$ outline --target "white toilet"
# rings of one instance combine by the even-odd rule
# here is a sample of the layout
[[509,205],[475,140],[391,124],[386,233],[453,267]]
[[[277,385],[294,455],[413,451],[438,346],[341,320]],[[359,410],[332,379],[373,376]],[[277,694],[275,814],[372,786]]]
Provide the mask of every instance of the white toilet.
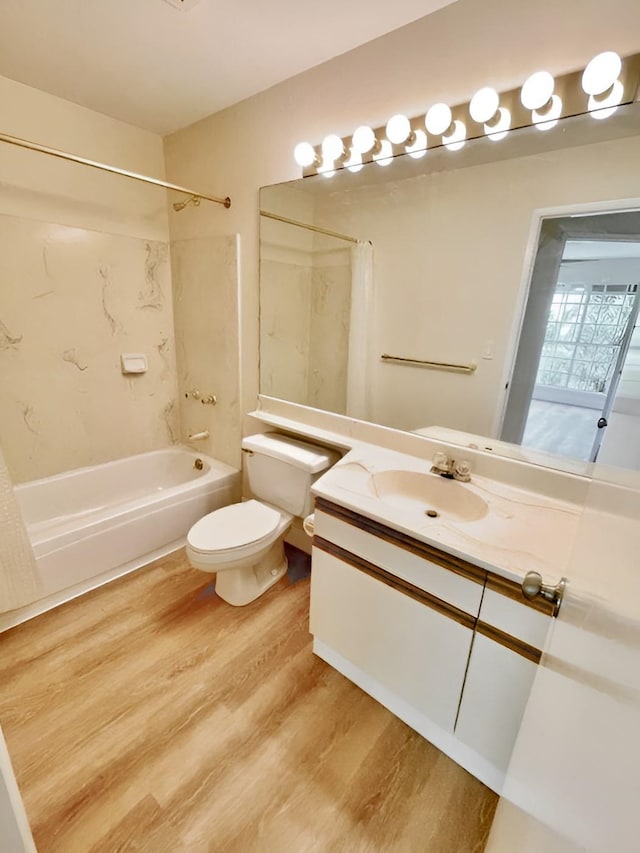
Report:
[[269,433],[245,437],[242,442],[249,488],[256,498],[221,508],[205,516],[193,525],[187,536],[187,555],[192,566],[203,571],[217,573],[215,591],[224,601],[237,606],[246,605],[260,596],[286,573],[287,561],[284,550],[284,536],[295,516],[304,517],[312,511],[311,484],[340,458],[339,453],[285,436]]

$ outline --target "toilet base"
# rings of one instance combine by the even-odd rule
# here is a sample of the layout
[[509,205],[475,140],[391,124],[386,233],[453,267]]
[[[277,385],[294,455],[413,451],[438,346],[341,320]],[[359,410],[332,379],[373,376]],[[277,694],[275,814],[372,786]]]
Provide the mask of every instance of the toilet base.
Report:
[[283,538],[279,539],[271,545],[266,553],[256,558],[255,562],[217,572],[216,578],[215,591],[218,596],[228,603],[234,606],[244,606],[255,600],[281,579],[287,572],[288,564],[285,552]]

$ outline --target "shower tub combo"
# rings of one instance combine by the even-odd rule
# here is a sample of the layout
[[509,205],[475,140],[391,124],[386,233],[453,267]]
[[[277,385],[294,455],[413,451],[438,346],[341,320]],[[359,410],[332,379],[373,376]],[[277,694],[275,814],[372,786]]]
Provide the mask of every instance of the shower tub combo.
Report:
[[0,631],[8,628],[146,564],[183,546],[190,527],[205,514],[240,499],[240,474],[238,470],[216,460],[185,448],[174,447],[67,472],[16,486],[15,492],[25,520],[42,582],[42,598],[28,606],[0,615]]

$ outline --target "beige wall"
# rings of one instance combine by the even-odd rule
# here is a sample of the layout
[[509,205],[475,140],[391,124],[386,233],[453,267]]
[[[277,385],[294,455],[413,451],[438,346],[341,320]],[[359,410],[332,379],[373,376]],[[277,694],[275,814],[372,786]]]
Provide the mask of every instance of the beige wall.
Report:
[[[166,445],[178,437],[177,396],[171,288],[168,255],[167,198],[163,190],[0,143],[0,438],[13,479],[21,481]],[[164,178],[162,138],[1,77],[2,131],[141,173]],[[126,378],[120,372],[119,357],[122,351],[144,351],[149,359],[149,372],[143,376]]]
[[415,115],[437,99],[457,103],[469,98],[478,86],[490,84],[504,90],[522,82],[525,77],[542,66],[557,74],[581,67],[592,55],[608,47],[627,55],[640,49],[640,5],[634,0],[617,0],[604,14],[599,0],[542,0],[536,3],[514,3],[510,0],[460,0],[448,8],[335,59],[166,138],[165,151],[168,178],[233,198],[229,211],[209,204],[170,217],[171,234],[175,238],[239,232],[242,236],[242,408],[245,413],[255,406],[258,382],[258,187],[301,176],[291,156],[295,144],[303,138],[317,143],[327,132],[348,133],[362,121],[377,125],[399,110]]
[[[166,191],[123,178],[0,143],[0,213],[154,240],[168,240]],[[164,179],[164,159],[161,137],[0,76],[0,103],[2,107],[2,132],[128,170]]]

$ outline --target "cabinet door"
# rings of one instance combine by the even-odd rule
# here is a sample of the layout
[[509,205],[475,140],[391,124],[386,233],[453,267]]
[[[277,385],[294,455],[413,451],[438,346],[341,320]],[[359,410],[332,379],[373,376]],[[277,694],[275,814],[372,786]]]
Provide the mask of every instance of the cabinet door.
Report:
[[314,636],[385,687],[395,693],[444,729],[452,732],[458,706],[473,633],[471,629],[443,613],[324,551],[314,548],[312,566],[310,628]]
[[487,759],[500,771],[506,771],[537,668],[537,664],[511,649],[477,632],[474,640],[455,732],[458,739]]

